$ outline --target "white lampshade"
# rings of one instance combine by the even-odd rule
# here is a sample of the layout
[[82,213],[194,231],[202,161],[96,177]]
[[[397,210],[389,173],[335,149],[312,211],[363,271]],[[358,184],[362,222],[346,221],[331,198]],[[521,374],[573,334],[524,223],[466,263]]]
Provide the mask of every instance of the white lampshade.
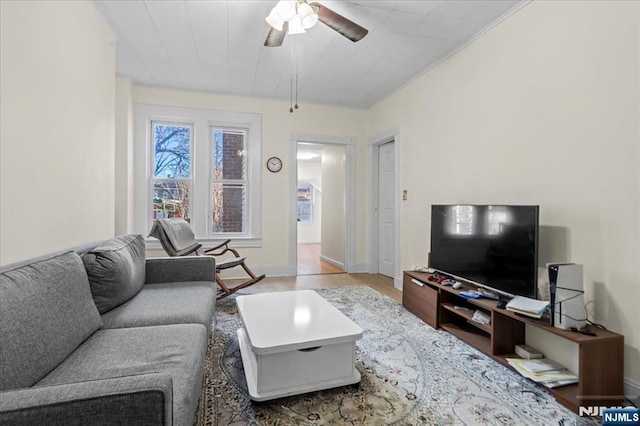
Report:
[[306,3],[299,3],[298,8],[297,15],[300,17],[301,23],[304,29],[308,29],[312,27],[316,24],[318,20],[318,16],[310,5]]
[[284,19],[281,18],[276,9],[277,6],[272,9],[272,10],[269,15],[265,18],[266,22],[273,28],[279,31],[283,30]]
[[288,23],[288,34],[291,35],[299,34],[304,33],[306,32],[302,24],[300,17],[296,14]]
[[280,17],[285,21],[290,21],[296,14],[296,0],[280,0],[275,7],[275,9]]

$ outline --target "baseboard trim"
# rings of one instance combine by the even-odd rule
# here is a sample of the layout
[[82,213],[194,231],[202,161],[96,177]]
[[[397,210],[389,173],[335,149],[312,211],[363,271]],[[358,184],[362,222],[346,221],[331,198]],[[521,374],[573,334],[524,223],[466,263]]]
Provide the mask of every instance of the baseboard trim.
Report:
[[[268,277],[276,277],[295,276],[296,272],[295,268],[291,268],[287,265],[273,266],[255,266],[248,264],[252,271],[257,275],[265,274]],[[247,276],[241,268],[232,268],[222,272],[222,276],[227,279],[235,279],[246,278]]]
[[[268,277],[273,277],[296,276],[296,268],[285,265],[273,266],[255,266],[249,265],[254,272],[259,275],[264,273]],[[358,263],[360,264],[350,265],[353,269],[354,273],[368,273],[368,264],[364,263]],[[342,264],[337,264],[336,266],[343,268]],[[231,278],[230,275],[225,278]],[[234,267],[231,271],[233,271]]]
[[632,402],[638,407],[640,404],[640,383],[630,378],[625,377],[623,383],[624,396]]
[[402,291],[403,289],[403,278],[401,277],[395,277],[394,280],[394,287],[398,290]]
[[353,269],[355,273],[368,273],[369,271],[369,267],[368,263],[358,263],[354,265],[354,269]]
[[321,254],[320,259],[324,261],[340,268],[344,270],[344,262],[340,262],[336,260],[323,255],[322,256]]

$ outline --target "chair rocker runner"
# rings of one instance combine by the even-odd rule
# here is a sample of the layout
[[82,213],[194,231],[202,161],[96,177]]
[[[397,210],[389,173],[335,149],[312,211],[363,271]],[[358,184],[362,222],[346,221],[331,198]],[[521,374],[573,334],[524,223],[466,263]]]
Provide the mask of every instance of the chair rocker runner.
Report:
[[[258,276],[253,273],[245,263],[245,257],[240,256],[237,250],[228,246],[232,240],[228,239],[210,249],[204,250],[203,254],[217,257],[230,253],[234,256],[220,261],[216,260],[215,270],[216,268],[215,280],[219,287],[217,299],[221,299],[241,289],[245,288],[254,284],[265,278],[264,274]],[[183,219],[156,219],[149,235],[158,239],[166,253],[170,256],[200,255],[199,251],[203,246],[195,240],[194,234],[188,222]],[[243,282],[234,286],[230,286],[225,283],[220,276],[220,271],[236,267],[241,266],[250,278]]]

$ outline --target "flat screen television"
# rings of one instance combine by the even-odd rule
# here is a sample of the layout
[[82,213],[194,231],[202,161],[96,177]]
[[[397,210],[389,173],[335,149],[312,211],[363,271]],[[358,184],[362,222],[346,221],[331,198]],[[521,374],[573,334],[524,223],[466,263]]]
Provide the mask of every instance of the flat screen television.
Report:
[[510,297],[518,295],[536,299],[537,291],[538,238],[539,226],[539,206],[527,205],[432,205],[431,220],[431,250],[429,258],[429,267],[446,274],[468,281]]

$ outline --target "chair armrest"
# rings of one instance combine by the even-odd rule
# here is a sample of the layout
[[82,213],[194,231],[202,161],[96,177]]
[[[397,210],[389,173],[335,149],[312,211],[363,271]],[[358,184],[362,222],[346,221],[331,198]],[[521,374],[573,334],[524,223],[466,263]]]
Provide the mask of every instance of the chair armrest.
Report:
[[138,375],[59,385],[27,388],[0,393],[0,425],[35,425],[39,424],[60,425],[149,424],[171,426],[173,421],[172,381],[170,375],[159,373]]
[[[228,245],[232,241],[228,238],[227,240],[216,246],[210,249],[204,250],[204,254],[211,256],[222,256],[229,252],[233,253],[233,255],[237,258],[241,257],[238,251]],[[216,250],[220,250],[218,253],[212,253]]]
[[199,281],[215,282],[215,259],[209,256],[186,256],[182,257],[173,257],[151,258],[146,258],[146,275],[145,284],[172,282]]
[[226,249],[228,248],[226,247],[231,241],[231,239],[227,239],[221,243],[209,249],[207,249],[203,252],[208,253],[217,250],[224,247]]

